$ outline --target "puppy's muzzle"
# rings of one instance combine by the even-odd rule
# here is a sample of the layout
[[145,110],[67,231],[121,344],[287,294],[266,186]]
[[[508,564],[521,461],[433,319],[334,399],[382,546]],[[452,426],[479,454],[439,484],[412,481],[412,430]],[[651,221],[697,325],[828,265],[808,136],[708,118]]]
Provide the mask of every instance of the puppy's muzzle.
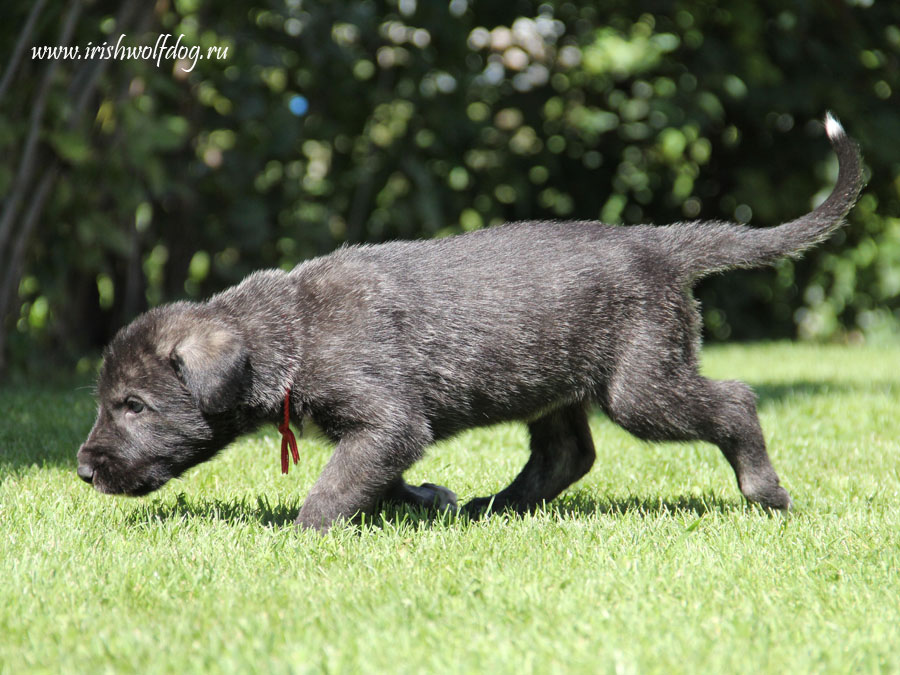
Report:
[[83,445],[79,450],[77,457],[78,462],[77,475],[83,480],[89,484],[93,482],[94,473],[94,469],[89,460],[89,453]]

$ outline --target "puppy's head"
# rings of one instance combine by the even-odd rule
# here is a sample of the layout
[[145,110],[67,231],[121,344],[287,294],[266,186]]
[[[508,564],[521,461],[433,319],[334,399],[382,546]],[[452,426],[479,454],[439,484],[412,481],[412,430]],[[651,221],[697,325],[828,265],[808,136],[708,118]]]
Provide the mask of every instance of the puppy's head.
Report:
[[101,492],[140,495],[153,491],[191,467],[210,458],[236,436],[238,411],[249,374],[248,354],[242,338],[236,328],[204,311],[202,306],[179,303],[151,310],[120,331],[107,348],[98,383],[98,416],[88,438],[78,451],[78,475]]

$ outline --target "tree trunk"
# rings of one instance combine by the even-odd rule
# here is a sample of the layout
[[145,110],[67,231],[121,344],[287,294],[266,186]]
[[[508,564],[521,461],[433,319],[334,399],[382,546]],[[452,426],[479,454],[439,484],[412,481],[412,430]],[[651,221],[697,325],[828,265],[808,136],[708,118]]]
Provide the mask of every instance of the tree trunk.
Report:
[[[16,307],[18,297],[17,292],[29,243],[36,229],[60,169],[58,159],[48,159],[48,167],[37,181],[33,181],[35,170],[40,164],[41,147],[40,142],[48,96],[60,66],[60,61],[51,61],[38,88],[30,116],[29,129],[14,180],[0,212],[0,270],[4,270],[0,285],[0,378],[7,368],[7,319]],[[102,60],[98,63],[86,62],[72,79],[66,93],[75,100],[66,126],[71,130],[77,129],[100,78],[109,66],[109,60]],[[148,4],[141,13],[139,0],[129,0],[121,6],[116,17],[116,24],[124,33],[132,24],[139,30],[146,29],[154,10],[154,4]],[[27,43],[44,1],[39,1],[33,8],[20,35],[12,58],[0,84],[0,97],[13,79],[20,53]],[[82,8],[82,0],[73,0],[63,19],[63,23],[56,45],[68,46],[71,42]],[[24,215],[20,209],[31,193]]]

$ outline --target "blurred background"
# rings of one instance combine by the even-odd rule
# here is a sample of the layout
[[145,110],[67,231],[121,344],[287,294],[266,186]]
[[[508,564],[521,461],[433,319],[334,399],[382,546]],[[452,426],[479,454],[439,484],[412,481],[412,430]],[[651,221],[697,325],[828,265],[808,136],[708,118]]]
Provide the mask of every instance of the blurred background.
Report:
[[[845,230],[801,261],[709,279],[700,286],[707,341],[795,338],[852,342],[897,340],[900,325],[900,3],[886,0],[612,1],[598,3],[452,0],[215,2],[211,0],[107,1],[3,0],[0,32],[0,372],[92,371],[102,347],[117,329],[147,307],[179,298],[201,299],[261,267],[290,267],[347,243],[444,236],[518,219],[599,219],[611,223],[663,223],[696,218],[733,220],[768,226],[801,215],[827,195],[838,169],[820,124],[825,111],[832,109],[863,148],[870,181]],[[203,59],[39,58],[38,46],[154,45],[167,34],[167,46],[198,47]]]

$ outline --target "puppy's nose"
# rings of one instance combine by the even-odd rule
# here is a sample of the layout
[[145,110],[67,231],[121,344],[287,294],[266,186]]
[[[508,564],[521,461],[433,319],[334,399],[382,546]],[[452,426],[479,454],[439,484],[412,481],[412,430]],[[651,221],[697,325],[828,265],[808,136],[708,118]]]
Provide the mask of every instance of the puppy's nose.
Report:
[[93,468],[89,465],[85,464],[79,464],[77,471],[78,476],[83,480],[88,483],[92,483],[94,472]]

